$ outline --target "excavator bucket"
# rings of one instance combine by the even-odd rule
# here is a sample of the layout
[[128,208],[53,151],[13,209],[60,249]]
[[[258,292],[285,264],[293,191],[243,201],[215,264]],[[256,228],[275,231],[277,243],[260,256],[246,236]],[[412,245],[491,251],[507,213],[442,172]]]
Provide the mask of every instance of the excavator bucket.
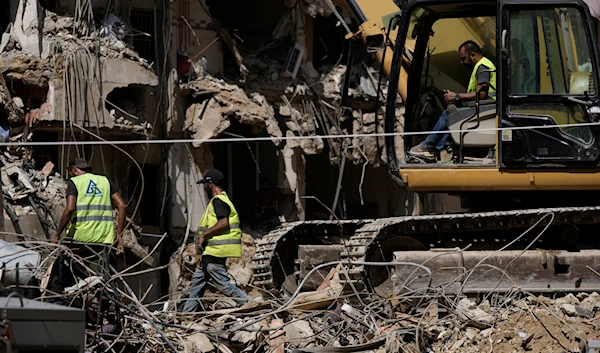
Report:
[[584,250],[575,252],[544,250],[478,251],[462,251],[449,249],[439,249],[426,251],[406,251],[393,253],[397,263],[393,280],[395,294],[427,288],[443,288],[446,294],[474,294],[496,292],[508,292],[514,290],[523,290],[535,293],[554,292],[591,292],[600,290],[600,275],[596,269],[600,269],[600,250]]

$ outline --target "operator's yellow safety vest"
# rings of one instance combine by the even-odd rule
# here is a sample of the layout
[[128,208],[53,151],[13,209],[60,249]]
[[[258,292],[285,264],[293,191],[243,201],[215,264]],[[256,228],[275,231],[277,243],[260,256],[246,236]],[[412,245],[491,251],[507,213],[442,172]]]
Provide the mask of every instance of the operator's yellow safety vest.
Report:
[[488,97],[495,100],[496,98],[496,72],[495,73],[496,67],[492,61],[484,57],[482,57],[477,63],[474,68],[470,79],[468,88],[467,92],[472,92],[476,91],[478,85],[477,82],[477,73],[479,66],[484,65],[490,69],[495,71],[490,73],[490,83],[488,91]]
[[77,189],[77,198],[76,205],[68,235],[78,241],[84,242],[112,244],[114,242],[115,234],[111,202],[110,189],[110,184],[107,177],[88,173],[71,178]]
[[225,192],[222,193],[212,198],[199,224],[198,231],[199,235],[216,224],[218,220],[214,209],[213,200],[217,198],[224,202],[229,206],[231,211],[228,218],[229,222],[229,229],[208,239],[207,244],[204,250],[203,254],[218,257],[241,257],[242,253],[242,233],[240,227],[240,222],[238,214],[233,204],[230,200]]

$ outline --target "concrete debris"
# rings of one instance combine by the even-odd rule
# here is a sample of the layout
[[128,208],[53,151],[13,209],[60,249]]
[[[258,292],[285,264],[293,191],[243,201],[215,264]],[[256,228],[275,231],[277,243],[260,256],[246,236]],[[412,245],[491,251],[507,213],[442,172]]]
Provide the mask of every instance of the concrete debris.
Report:
[[592,310],[581,307],[581,306],[569,304],[563,304],[561,308],[562,308],[563,312],[570,316],[577,316],[585,318],[590,319],[594,317],[594,314]]
[[[196,313],[178,313],[187,283],[175,284],[181,295],[171,297],[170,307],[158,312],[155,304],[144,305],[123,279],[128,273],[103,273],[102,267],[72,265],[71,270],[53,265],[50,271],[40,270],[53,279],[44,281],[44,300],[57,300],[83,306],[94,323],[99,316],[105,321],[96,329],[102,340],[95,341],[91,331],[85,349],[104,351],[109,347],[127,347],[140,352],[170,351],[211,353],[216,352],[281,352],[297,350],[386,352],[390,351],[471,353],[489,351],[504,353],[521,352],[585,352],[587,342],[595,337],[600,329],[600,295],[596,293],[577,296],[570,295],[555,299],[514,291],[505,294],[495,293],[480,301],[446,293],[440,288],[423,288],[419,299],[415,300],[413,292],[387,299],[346,288],[340,280],[344,265],[332,268],[315,292],[295,293],[287,300],[275,297],[268,300],[257,300],[267,293],[249,292],[252,301],[240,307],[220,307],[216,305],[205,305],[206,310]],[[178,249],[171,261],[178,264],[177,278],[188,277],[199,259],[193,243],[179,253]],[[66,264],[85,263],[83,258],[67,251],[61,254],[55,264],[68,258]],[[61,274],[67,275],[72,271],[78,275],[59,290],[55,289]],[[254,240],[245,233],[243,237],[244,253],[253,254]],[[228,263],[236,277],[243,276],[239,271],[247,259]],[[204,296],[203,303],[227,301],[215,292]],[[17,266],[12,265],[3,270],[13,270]],[[107,303],[100,305],[100,297]],[[2,251],[8,248],[0,245]]]
[[489,314],[483,310],[477,307],[475,303],[468,299],[461,299],[457,306],[457,312],[462,319],[468,321],[472,325],[476,327],[484,329],[490,327],[493,321],[493,316]]
[[289,343],[294,346],[299,347],[305,347],[309,346],[312,342],[313,337],[314,333],[309,322],[304,320],[298,320],[286,325],[284,329],[286,334],[286,338]]
[[[370,67],[362,63],[352,67],[349,87],[348,92],[349,97],[356,99],[375,99],[377,96],[377,88],[379,77],[379,72],[378,68]],[[341,95],[344,81],[347,70],[346,65],[338,65],[334,67],[324,69],[324,73],[320,75],[320,80],[323,84],[323,94],[325,98],[337,101],[341,100]],[[385,96],[387,89],[387,78],[382,78],[381,94]],[[382,101],[385,102],[385,97]]]
[[[145,134],[153,128],[145,116],[147,108],[138,96],[135,103],[113,104],[97,99],[100,94],[105,101],[114,89],[131,85],[155,86],[159,83],[152,66],[124,41],[128,29],[123,26],[123,21],[113,14],[102,15],[106,20],[103,25],[96,26],[67,14],[60,15],[43,8],[39,1],[13,1],[17,7],[15,20],[4,34],[0,43],[0,61],[2,65],[2,74],[0,78],[0,114],[4,113],[10,124],[27,124],[24,140],[28,139],[29,128],[37,121],[53,121],[70,120],[89,126],[92,121],[100,127],[113,128]],[[64,81],[69,77],[74,78],[88,75],[89,80],[74,80]],[[12,88],[13,93],[21,96],[12,97],[7,82]],[[89,62],[82,62],[81,56],[86,56]],[[67,106],[70,98],[73,103],[72,107]],[[106,77],[102,83],[98,77]],[[136,121],[141,116],[144,121]],[[78,114],[72,114],[76,108]]]
[[206,353],[215,352],[215,347],[210,340],[205,334],[199,332],[187,337],[186,336],[185,349],[192,352]]
[[312,17],[321,16],[327,17],[331,15],[332,11],[330,7],[324,2],[330,0],[304,0],[303,6],[304,12],[308,15]]
[[64,289],[64,293],[67,294],[71,294],[77,291],[83,290],[84,289],[88,289],[100,284],[104,284],[102,277],[98,276],[92,276],[81,280],[73,286],[67,287]]
[[[141,230],[142,230],[139,226],[132,224],[129,229],[126,229],[123,234],[123,244],[125,248],[130,250],[134,255],[140,259],[143,259],[144,263],[148,266],[154,266],[155,259],[149,255],[149,251],[148,247],[144,247],[139,244],[138,238],[142,239],[141,238]],[[115,221],[115,228],[117,225],[117,214],[115,210],[114,213],[113,218]]]
[[[256,93],[249,95],[238,86],[230,84],[210,76],[183,85],[182,89],[189,95],[197,99],[197,102],[190,105],[186,112],[186,128],[193,133],[193,138],[197,140],[207,140],[216,137],[228,128],[233,120],[253,127],[256,134],[265,129],[270,136],[281,137],[282,133],[274,116],[274,110],[260,94]],[[194,142],[195,147],[201,146],[202,142]],[[280,141],[274,140],[274,145],[279,145]]]

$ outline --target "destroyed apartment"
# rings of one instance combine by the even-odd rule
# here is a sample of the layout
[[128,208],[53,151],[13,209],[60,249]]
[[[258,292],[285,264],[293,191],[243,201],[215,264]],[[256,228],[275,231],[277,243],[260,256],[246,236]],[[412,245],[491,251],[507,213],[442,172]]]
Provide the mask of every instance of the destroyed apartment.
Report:
[[540,1],[535,9],[526,1],[484,0],[146,0],[5,0],[0,10],[0,158],[4,216],[0,225],[0,352],[392,352],[592,352],[600,347],[600,243],[593,237],[599,230],[600,119],[599,6],[592,0]]

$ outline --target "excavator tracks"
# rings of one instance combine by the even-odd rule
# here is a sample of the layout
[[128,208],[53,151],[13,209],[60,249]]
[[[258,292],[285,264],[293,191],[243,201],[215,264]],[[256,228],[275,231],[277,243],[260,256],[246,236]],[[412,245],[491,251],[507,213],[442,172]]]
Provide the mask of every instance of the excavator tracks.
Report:
[[[499,248],[503,240],[493,239],[489,242],[483,239],[488,234],[493,233],[495,238],[500,234],[506,234],[509,242],[515,236],[507,232],[513,230],[525,230],[533,225],[546,215],[553,215],[552,227],[563,227],[600,224],[600,207],[570,207],[568,208],[549,208],[522,210],[398,217],[373,220],[351,221],[343,221],[348,234],[355,227],[353,235],[340,239],[347,249],[340,254],[341,259],[348,261],[347,274],[340,277],[344,282],[357,290],[362,290],[375,287],[387,278],[387,272],[381,268],[375,269],[354,262],[383,261],[391,261],[394,251],[425,250],[436,247],[436,240],[443,238],[444,234],[452,234],[453,244],[460,247],[476,243],[476,247],[488,249]],[[314,237],[323,232],[324,228],[333,229],[341,224],[334,221],[311,221],[309,222],[295,222],[284,225],[267,235],[259,242],[253,264],[255,283],[267,289],[277,289],[278,284],[273,279],[273,267],[282,248],[282,240],[287,238],[289,247],[289,239],[294,237],[296,243],[300,243],[300,237]],[[548,218],[540,222],[539,231],[552,219]]]
[[[540,220],[543,216],[553,214],[554,218],[552,226],[593,224],[600,223],[600,207],[573,207],[571,208],[555,208],[456,214],[431,215],[380,219],[365,225],[357,231],[355,235],[350,238],[347,244],[349,251],[341,253],[341,258],[349,262],[347,273],[351,284],[357,289],[365,289],[367,284],[372,288],[380,283],[369,283],[372,279],[366,266],[353,263],[360,262],[373,261],[375,256],[380,261],[385,259],[390,260],[389,255],[395,250],[423,250],[435,244],[419,244],[414,241],[423,238],[425,234],[434,235],[446,232],[460,233],[498,231],[517,229],[527,229]],[[395,249],[386,245],[386,241],[399,237],[412,243],[403,249]],[[473,240],[464,233],[465,239],[456,245],[466,245]],[[545,226],[550,220],[540,222],[541,227]]]
[[275,285],[273,278],[273,271],[271,263],[277,257],[276,250],[281,238],[291,233],[296,226],[302,224],[302,222],[295,222],[291,223],[288,223],[278,228],[266,235],[258,242],[255,254],[252,261],[253,263],[252,268],[254,275],[254,284],[268,290],[274,289]]
[[360,220],[353,220],[349,221],[319,221],[293,222],[282,225],[265,236],[258,242],[255,255],[252,260],[252,268],[254,275],[254,283],[268,290],[277,289],[283,282],[282,276],[293,274],[289,268],[290,256],[297,255],[297,246],[303,244],[340,244],[342,238],[349,238],[364,221]]

